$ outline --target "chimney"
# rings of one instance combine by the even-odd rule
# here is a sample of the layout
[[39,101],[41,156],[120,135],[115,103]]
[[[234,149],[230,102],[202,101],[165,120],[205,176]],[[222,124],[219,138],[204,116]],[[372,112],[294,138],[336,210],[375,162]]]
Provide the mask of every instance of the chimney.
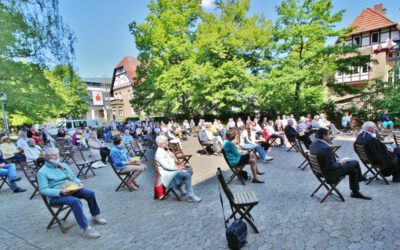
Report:
[[387,14],[386,13],[386,9],[383,8],[383,4],[382,3],[380,4],[374,5],[374,8],[373,9],[377,12],[383,15]]

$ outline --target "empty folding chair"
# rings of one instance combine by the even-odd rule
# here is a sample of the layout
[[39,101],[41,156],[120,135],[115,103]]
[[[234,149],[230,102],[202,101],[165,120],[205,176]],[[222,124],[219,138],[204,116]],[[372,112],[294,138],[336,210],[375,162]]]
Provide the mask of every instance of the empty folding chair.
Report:
[[193,155],[190,155],[184,154],[179,144],[180,143],[170,143],[169,145],[171,150],[175,156],[175,157],[179,163],[184,166],[187,165],[191,166],[190,165],[189,161],[192,156]]

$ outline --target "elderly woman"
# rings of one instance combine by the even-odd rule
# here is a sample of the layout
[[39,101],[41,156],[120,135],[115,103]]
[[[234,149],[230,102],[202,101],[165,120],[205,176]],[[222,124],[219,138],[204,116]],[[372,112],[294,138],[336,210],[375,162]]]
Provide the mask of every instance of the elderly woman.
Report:
[[99,163],[101,162],[95,162],[94,165],[96,165],[98,167],[106,166],[104,164],[106,164],[106,160],[110,153],[110,149],[106,147],[106,145],[101,141],[97,138],[97,133],[96,131],[92,131],[89,136],[88,143],[88,145],[92,154],[96,160],[100,160],[101,159],[103,164]]
[[37,175],[39,192],[47,198],[50,205],[57,206],[66,204],[71,206],[74,215],[78,224],[83,230],[83,236],[89,238],[97,238],[101,236],[98,232],[91,228],[87,218],[84,213],[80,199],[84,199],[87,201],[92,218],[92,223],[104,225],[108,222],[99,216],[101,213],[96,200],[95,193],[85,188],[83,184],[71,170],[67,164],[60,162],[59,153],[58,149],[54,148],[48,148],[44,153],[44,157],[46,161],[42,168],[38,171]]
[[185,193],[182,188],[182,184],[184,184],[186,193],[188,197],[187,201],[192,202],[200,202],[201,198],[195,195],[193,190],[192,183],[192,170],[181,165],[176,163],[175,159],[173,155],[168,148],[168,138],[163,135],[159,135],[156,139],[156,141],[158,148],[155,155],[155,159],[158,164],[160,174],[163,185],[167,188],[174,186],[180,186],[182,193]]
[[127,153],[123,149],[123,145],[124,143],[122,139],[119,135],[115,135],[113,139],[114,147],[111,149],[110,156],[114,168],[115,168],[121,173],[127,173],[134,172],[134,174],[129,178],[127,182],[131,190],[137,190],[139,186],[136,182],[136,178],[142,173],[146,170],[146,166],[139,161],[131,160]]

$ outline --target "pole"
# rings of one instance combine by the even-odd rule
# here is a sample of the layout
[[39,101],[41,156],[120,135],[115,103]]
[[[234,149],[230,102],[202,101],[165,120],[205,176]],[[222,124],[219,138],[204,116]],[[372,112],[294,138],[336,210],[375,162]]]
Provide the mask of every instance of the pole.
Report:
[[395,50],[395,60],[394,75],[394,88],[396,91],[397,86],[398,76],[399,71],[398,73],[398,54],[399,50],[397,47]]
[[4,123],[5,133],[7,135],[9,135],[9,131],[8,124],[7,120],[6,113],[4,106],[4,99],[2,99],[2,110]]

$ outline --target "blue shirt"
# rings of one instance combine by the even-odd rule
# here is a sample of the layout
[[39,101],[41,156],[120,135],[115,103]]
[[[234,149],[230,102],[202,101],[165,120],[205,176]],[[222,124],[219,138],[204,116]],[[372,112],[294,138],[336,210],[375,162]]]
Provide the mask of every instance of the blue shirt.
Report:
[[111,150],[110,153],[110,157],[112,161],[113,165],[116,169],[120,171],[126,168],[126,163],[129,162],[130,162],[130,158],[127,154],[123,149],[123,148],[118,146],[114,146]]
[[122,137],[122,139],[125,145],[126,144],[130,144],[132,140],[133,141],[134,140],[132,136],[130,135],[126,135],[125,133]]

